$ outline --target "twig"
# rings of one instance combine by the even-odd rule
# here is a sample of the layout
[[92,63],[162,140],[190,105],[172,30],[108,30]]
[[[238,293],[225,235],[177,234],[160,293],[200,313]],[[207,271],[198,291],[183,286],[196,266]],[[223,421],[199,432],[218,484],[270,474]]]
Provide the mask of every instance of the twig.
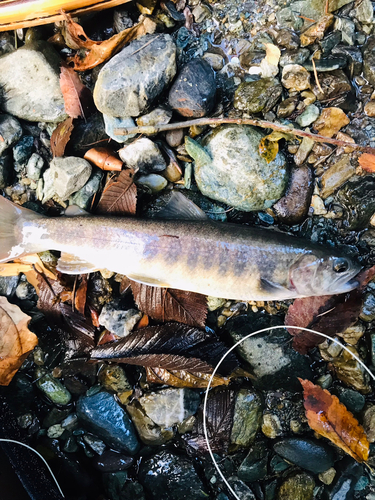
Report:
[[315,53],[314,53],[311,59],[313,67],[313,71],[316,83],[319,90],[323,95],[325,94],[320,84],[318,77],[315,61],[314,57]]
[[302,19],[306,20],[315,24],[316,22],[316,21],[310,18],[306,17],[302,15],[297,16]]
[[375,148],[368,146],[364,146],[357,144],[326,137],[301,130],[294,129],[284,125],[258,119],[217,118],[198,118],[200,119],[190,120],[183,122],[172,123],[155,126],[143,126],[131,127],[119,129],[115,129],[114,133],[118,135],[142,134],[149,135],[155,135],[161,132],[172,130],[187,128],[194,126],[231,124],[244,125],[251,125],[257,127],[266,128],[301,137],[306,137],[316,142],[332,144],[341,147],[350,147],[354,149],[366,152],[370,154],[375,154]]

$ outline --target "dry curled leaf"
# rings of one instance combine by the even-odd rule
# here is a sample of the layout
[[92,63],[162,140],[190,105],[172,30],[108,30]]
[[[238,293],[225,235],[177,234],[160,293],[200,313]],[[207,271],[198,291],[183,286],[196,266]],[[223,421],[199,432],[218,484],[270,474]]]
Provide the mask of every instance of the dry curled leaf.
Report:
[[5,297],[0,297],[0,385],[7,386],[10,382],[28,355],[38,343],[37,336],[27,328],[31,318],[22,312],[18,306],[9,303]]
[[113,153],[110,149],[103,147],[96,147],[90,149],[85,153],[84,158],[92,163],[101,169],[107,171],[121,171],[123,166],[123,162],[113,154]]
[[68,115],[72,118],[85,117],[87,113],[92,105],[92,95],[90,91],[81,81],[79,77],[72,68],[63,65],[61,66],[60,81],[60,87],[64,98],[65,110]]
[[313,125],[319,134],[325,137],[329,137],[330,138],[337,134],[342,128],[350,123],[349,119],[342,109],[333,107],[327,107],[329,108],[324,108],[319,118],[315,121]]
[[137,194],[137,190],[133,181],[134,179],[134,171],[131,169],[124,169],[120,174],[115,181],[109,181],[104,190],[96,210],[96,214],[117,215],[122,215],[135,214],[136,210]]
[[[184,388],[182,387],[200,389],[207,388],[211,375],[206,373],[193,372],[189,372],[185,370],[173,370],[169,371],[163,368],[148,367],[146,370],[147,381],[151,383],[164,384],[175,387]],[[210,387],[214,387],[229,384],[229,378],[225,378],[218,376],[214,376],[210,385]]]
[[51,148],[53,157],[60,157],[64,155],[65,150],[66,146],[70,139],[70,137],[74,127],[73,123],[73,119],[70,115],[68,118],[59,124],[53,132],[51,136]]
[[359,158],[358,163],[359,161],[359,164],[362,168],[364,170],[367,172],[371,173],[375,172],[375,155],[370,154],[366,153],[363,153]]
[[262,138],[259,144],[259,150],[260,156],[264,158],[268,163],[272,162],[276,157],[278,153],[279,149],[279,140],[284,139],[289,140],[294,137],[291,135],[276,131],[273,131],[272,133]]
[[305,411],[309,426],[319,434],[327,438],[352,457],[359,462],[363,462],[368,459],[369,451],[369,443],[363,428],[355,418],[339,400],[336,396],[332,395],[327,391],[307,380],[299,379],[304,389],[304,403]]
[[204,327],[207,314],[207,301],[206,296],[197,293],[168,288],[155,287],[132,281],[131,286],[135,302],[140,310],[152,318],[158,321],[175,321],[198,327]]

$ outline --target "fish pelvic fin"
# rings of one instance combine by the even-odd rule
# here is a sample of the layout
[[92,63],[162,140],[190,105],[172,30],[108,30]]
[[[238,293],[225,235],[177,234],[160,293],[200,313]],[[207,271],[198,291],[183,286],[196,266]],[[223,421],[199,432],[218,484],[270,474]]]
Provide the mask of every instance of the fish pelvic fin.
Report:
[[25,252],[23,237],[22,227],[24,223],[34,221],[40,218],[44,218],[44,216],[33,211],[22,207],[13,203],[2,196],[0,196],[0,262],[5,262],[13,259],[27,253],[32,253],[36,251],[35,249],[29,248]]

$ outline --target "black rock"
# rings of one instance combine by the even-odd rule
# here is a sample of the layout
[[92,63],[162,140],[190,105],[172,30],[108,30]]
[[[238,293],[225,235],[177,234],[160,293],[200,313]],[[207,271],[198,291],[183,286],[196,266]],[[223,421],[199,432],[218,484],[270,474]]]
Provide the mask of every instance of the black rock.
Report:
[[251,446],[248,454],[244,460],[241,464],[238,470],[238,478],[246,482],[252,482],[257,481],[263,479],[267,475],[267,471],[268,457],[269,453],[266,446],[264,442],[259,442]]
[[181,115],[187,117],[192,117],[197,118],[205,116],[212,111],[215,101],[216,85],[214,72],[210,65],[203,59],[193,59],[182,68],[169,93],[169,105]]
[[106,450],[102,455],[98,456],[93,460],[93,464],[94,468],[103,472],[113,472],[125,470],[129,468],[133,463],[133,458],[120,453],[118,453],[112,450]]
[[371,35],[368,39],[363,52],[363,71],[365,77],[371,85],[375,85],[375,35]]
[[345,457],[340,463],[339,466],[340,472],[336,476],[332,484],[329,489],[328,498],[330,500],[352,500],[354,497],[354,489],[358,481],[363,474],[364,470],[363,465],[358,463],[349,457]]
[[[326,57],[328,58],[314,59],[316,70],[319,72],[324,72],[333,71],[347,66],[347,59],[342,57]],[[309,71],[313,71],[314,67],[311,59],[307,61],[302,65]]]
[[361,50],[357,47],[353,46],[347,46],[342,45],[335,47],[332,51],[332,55],[343,57],[347,57],[348,65],[347,69],[349,73],[350,78],[361,74],[363,65],[363,58]]
[[344,209],[345,223],[350,230],[357,230],[364,229],[368,224],[375,210],[375,177],[368,174],[367,176],[354,178],[347,182],[337,194],[337,199],[339,203]]
[[324,37],[319,43],[321,47],[324,54],[329,54],[341,41],[342,36],[340,31],[336,30],[335,30]]

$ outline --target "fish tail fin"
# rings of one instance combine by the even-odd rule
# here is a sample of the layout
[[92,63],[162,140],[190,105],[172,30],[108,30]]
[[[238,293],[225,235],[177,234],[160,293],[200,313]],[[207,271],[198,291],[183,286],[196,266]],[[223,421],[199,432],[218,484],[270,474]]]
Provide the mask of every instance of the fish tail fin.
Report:
[[0,262],[5,262],[24,254],[23,241],[22,226],[24,222],[33,221],[44,216],[36,213],[31,210],[22,207],[13,203],[2,196],[0,196]]

